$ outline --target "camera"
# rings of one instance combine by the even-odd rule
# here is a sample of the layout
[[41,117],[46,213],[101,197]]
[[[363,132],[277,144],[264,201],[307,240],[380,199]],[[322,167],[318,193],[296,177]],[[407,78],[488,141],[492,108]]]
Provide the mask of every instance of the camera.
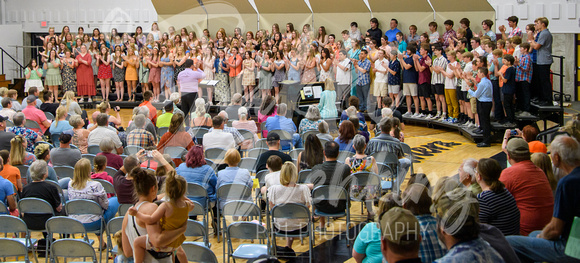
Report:
[[516,136],[517,134],[517,130],[513,129],[512,131],[511,129],[510,135],[512,136]]
[[146,157],[149,158],[153,158],[153,155],[151,150],[147,150],[146,152],[145,150]]

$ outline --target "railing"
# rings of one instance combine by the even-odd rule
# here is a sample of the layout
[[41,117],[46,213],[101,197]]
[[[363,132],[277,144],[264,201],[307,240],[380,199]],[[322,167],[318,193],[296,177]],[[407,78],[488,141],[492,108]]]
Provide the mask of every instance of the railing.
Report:
[[0,50],[1,56],[0,54],[1,64],[1,74],[5,74],[5,56],[6,56],[11,59],[14,63],[18,65],[18,69],[19,77],[22,78],[25,67],[20,63],[6,51],[1,47],[0,46]]
[[562,126],[564,125],[564,100],[565,94],[563,90],[564,86],[564,61],[565,57],[564,56],[560,56],[552,55],[553,58],[555,58],[559,59],[559,66],[560,71],[559,73],[553,72],[550,73],[555,76],[559,76],[560,79],[559,84],[560,84],[559,91],[555,90],[552,87],[552,92],[558,94],[559,94],[559,98],[558,103],[561,109],[561,113],[559,117],[559,125]]

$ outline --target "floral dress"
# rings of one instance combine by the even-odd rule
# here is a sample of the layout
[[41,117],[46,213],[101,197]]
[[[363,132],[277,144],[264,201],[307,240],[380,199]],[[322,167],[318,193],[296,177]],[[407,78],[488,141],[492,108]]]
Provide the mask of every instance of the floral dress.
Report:
[[[167,87],[172,91],[173,91],[174,85],[173,76],[174,78],[174,70],[173,66],[163,66],[161,69],[161,86],[159,87]],[[160,61],[165,62],[165,63],[170,62],[170,58],[168,57],[164,57],[166,58],[160,58]]]
[[215,87],[215,95],[217,100],[221,102],[230,102],[229,94],[230,96],[229,88],[228,79],[229,81],[228,72],[223,70],[221,66],[223,65],[225,68],[226,64],[226,59],[220,60],[220,58],[216,58],[214,62],[215,73],[215,78],[218,82]]
[[77,83],[76,79],[76,75],[73,68],[69,66],[71,65],[69,64],[73,64],[67,61],[63,67],[62,72],[62,80],[63,92],[66,93],[67,91],[71,91],[76,92]]
[[243,74],[242,85],[245,86],[251,86],[255,85],[255,74],[253,68],[252,70],[248,69],[256,62],[252,59],[247,59],[243,61],[244,69]]
[[[352,185],[350,192],[351,197],[357,199],[361,200],[370,199],[376,199],[378,194],[381,190],[376,186],[368,186]],[[372,156],[367,156],[360,159],[353,157],[350,158],[349,161],[351,169],[351,173],[362,172],[372,172],[373,167]]]
[[[175,67],[174,76],[174,82],[177,83],[177,78],[180,72],[183,72],[181,71],[185,70],[184,64],[180,65],[182,66],[177,66]],[[177,63],[181,62],[181,59],[177,59],[176,57],[175,62]]]
[[[115,82],[124,82],[125,80],[125,72],[124,67],[120,68],[114,65],[113,66],[113,77]],[[122,65],[123,63],[122,61],[118,60],[117,63]]]
[[107,65],[103,64],[105,63],[100,63],[98,69],[98,73],[97,75],[98,79],[110,79],[114,76],[112,76],[112,71],[111,67],[112,63],[110,63]]
[[[307,83],[316,82],[316,67],[312,67],[314,68],[308,69],[305,68],[303,73],[301,83]],[[307,60],[306,64],[308,64],[310,61]]]

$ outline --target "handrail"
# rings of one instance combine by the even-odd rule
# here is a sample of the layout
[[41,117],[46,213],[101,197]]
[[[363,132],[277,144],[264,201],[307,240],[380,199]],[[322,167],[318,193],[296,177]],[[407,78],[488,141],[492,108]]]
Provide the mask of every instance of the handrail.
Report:
[[0,46],[2,64],[1,67],[2,74],[5,74],[4,65],[4,54],[5,54],[14,62],[19,66],[19,76],[22,77],[23,75],[23,71],[25,67],[21,64],[7,52],[1,47]]
[[552,75],[559,76],[560,82],[559,92],[555,90],[552,87],[552,92],[558,93],[560,94],[558,103],[561,110],[559,118],[559,126],[563,126],[564,124],[564,94],[564,61],[565,57],[563,56],[551,55],[553,58],[557,58],[561,61],[559,61],[560,71],[559,73],[551,72]]

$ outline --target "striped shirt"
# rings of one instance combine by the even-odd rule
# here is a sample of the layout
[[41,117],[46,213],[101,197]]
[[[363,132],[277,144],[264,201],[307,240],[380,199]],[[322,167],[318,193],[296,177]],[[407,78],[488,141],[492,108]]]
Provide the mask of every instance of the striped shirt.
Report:
[[517,206],[514,198],[508,190],[504,188],[499,193],[489,190],[484,191],[477,196],[480,206],[479,217],[481,223],[486,223],[496,227],[505,235],[520,235],[520,212]]
[[[432,65],[433,67],[438,66],[442,68],[442,71],[445,71],[448,63],[446,58],[442,56],[435,58]],[[431,84],[444,84],[445,78],[443,74],[441,73],[436,73],[433,70],[432,75]]]

